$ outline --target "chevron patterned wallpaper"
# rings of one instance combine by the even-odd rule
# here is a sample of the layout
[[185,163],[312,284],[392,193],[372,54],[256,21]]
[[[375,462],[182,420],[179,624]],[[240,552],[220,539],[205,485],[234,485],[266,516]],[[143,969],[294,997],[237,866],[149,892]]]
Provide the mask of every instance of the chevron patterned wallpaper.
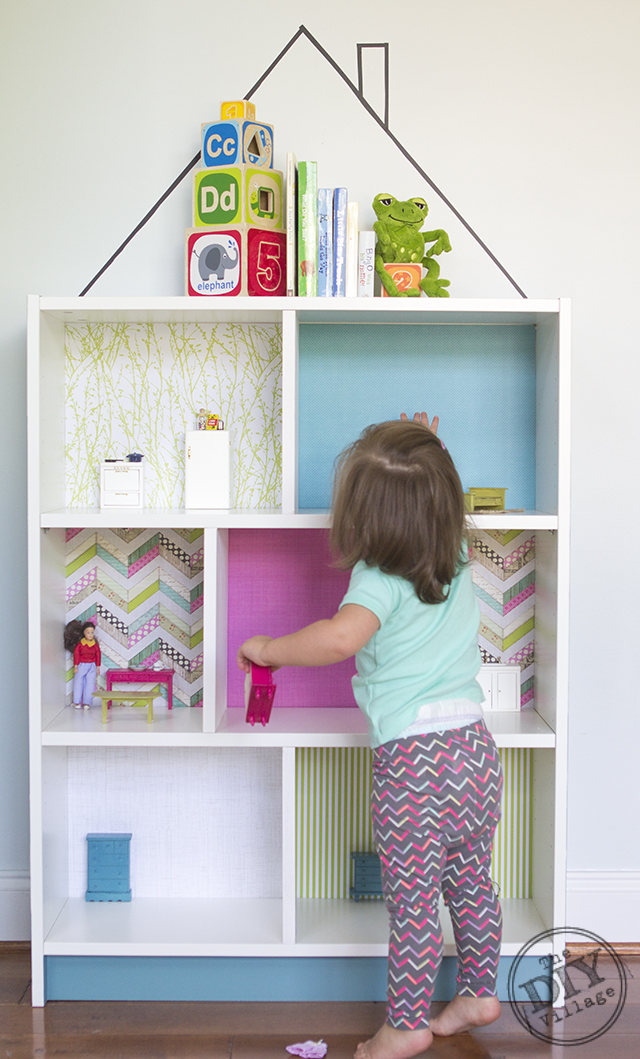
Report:
[[[67,531],[66,583],[67,599],[67,620],[95,621],[102,654],[102,673],[97,683],[104,688],[104,670],[161,661],[169,668],[174,667],[174,706],[201,706],[202,683],[203,531],[198,530],[113,529],[109,530],[71,529]],[[71,702],[72,659],[69,654],[67,676],[68,686],[67,703]]]
[[222,415],[233,436],[232,481],[233,506],[259,509],[280,504],[281,488],[281,331],[275,324],[91,324],[66,328],[66,449],[67,507],[96,505],[99,500],[99,461],[138,451],[144,455],[146,505],[150,507],[180,507],[184,499],[184,430],[195,429],[195,417],[200,406]]
[[521,706],[533,706],[535,577],[535,535],[530,531],[483,531],[473,530],[472,535],[471,559],[472,574],[481,612],[479,640],[483,663],[518,663],[521,667]]

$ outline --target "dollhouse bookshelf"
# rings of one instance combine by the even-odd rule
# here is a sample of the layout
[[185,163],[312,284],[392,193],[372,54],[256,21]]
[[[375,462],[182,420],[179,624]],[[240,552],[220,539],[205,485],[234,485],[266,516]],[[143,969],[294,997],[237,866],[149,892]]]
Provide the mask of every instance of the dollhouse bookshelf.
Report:
[[[441,430],[466,485],[508,485],[507,505],[524,509],[513,513],[475,515],[473,528],[506,534],[527,530],[536,547],[535,706],[512,713],[487,713],[487,723],[504,753],[527,755],[526,815],[530,858],[525,896],[504,898],[504,955],[512,955],[535,934],[564,922],[568,636],[569,306],[560,300],[439,300],[253,299],[245,298],[64,299],[32,297],[29,303],[28,379],[29,407],[30,706],[33,1004],[47,1001],[46,962],[73,957],[378,957],[386,955],[387,916],[382,902],[304,896],[300,885],[302,784],[310,754],[346,770],[368,744],[364,718],[348,700],[348,675],[281,675],[271,722],[264,730],[246,726],[232,660],[239,629],[251,635],[270,607],[298,606],[294,620],[314,617],[314,545],[326,535],[331,461],[366,423],[425,408],[441,413]],[[172,361],[171,393],[184,370],[183,408],[190,406],[191,352],[222,328],[235,337],[258,326],[272,343],[268,426],[275,486],[269,496],[223,511],[185,511],[179,501],[180,480],[162,495],[162,458],[150,447],[157,471],[156,507],[101,511],[89,491],[69,502],[68,463],[82,467],[82,452],[73,452],[77,396],[69,387],[69,357],[99,336],[106,358],[113,335],[144,335],[145,350],[189,339]],[[120,528],[203,530],[203,707],[157,711],[153,726],[130,711],[102,726],[99,709],[78,712],[64,705],[65,531],[80,527],[104,533]],[[132,831],[132,902],[126,905],[86,904],[79,892],[86,831]],[[155,826],[187,830],[198,846],[198,827],[207,828],[208,855],[227,866],[227,878],[198,887],[180,863],[164,864],[170,880],[162,894],[150,878],[159,852],[140,838],[155,811]],[[165,781],[195,807],[206,802],[210,816],[178,819],[163,789]],[[148,821],[131,821],[142,790],[159,790],[159,802]],[[260,457],[253,439],[238,431],[239,468]],[[250,871],[243,868],[261,834],[271,838]],[[340,598],[341,581],[331,573],[324,606]],[[193,426],[173,410],[174,433]],[[166,456],[168,469],[179,467],[179,445]],[[165,419],[156,434],[163,442],[170,433]],[[453,952],[452,938],[445,932],[445,956]],[[158,411],[152,401],[141,417]]]

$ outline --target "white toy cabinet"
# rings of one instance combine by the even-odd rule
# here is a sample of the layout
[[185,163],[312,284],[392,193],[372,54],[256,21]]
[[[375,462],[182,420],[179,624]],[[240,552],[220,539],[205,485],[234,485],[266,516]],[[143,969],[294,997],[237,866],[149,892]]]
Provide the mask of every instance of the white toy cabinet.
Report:
[[[308,824],[322,777],[331,776],[339,812],[357,814],[354,842],[368,843],[366,815],[348,800],[361,797],[368,751],[364,719],[347,698],[349,673],[279,674],[272,720],[266,728],[247,727],[241,705],[241,676],[232,668],[237,636],[269,630],[251,626],[272,608],[282,621],[313,613],[319,552],[326,527],[332,460],[366,423],[424,409],[441,415],[441,432],[466,486],[508,486],[507,507],[525,510],[473,516],[473,525],[508,540],[523,530],[536,545],[534,708],[488,712],[487,721],[505,755],[526,758],[526,782],[506,790],[506,808],[516,805],[526,834],[528,866],[519,894],[504,898],[504,954],[512,954],[543,929],[564,925],[565,893],[569,499],[569,305],[559,300],[260,299],[256,298],[59,299],[33,296],[29,304],[28,370],[31,845],[33,1004],[46,1001],[45,959],[67,957],[384,957],[388,922],[381,901],[351,901],[325,880],[320,890],[309,881],[345,856],[335,829]],[[116,711],[104,726],[98,708],[77,712],[65,705],[66,537],[81,526],[105,534],[123,528],[203,530],[202,707],[157,708],[152,726],[134,710]],[[200,406],[212,408],[213,392],[232,434],[232,508],[184,510],[184,436]],[[85,903],[86,832],[131,832],[132,900],[129,904]],[[120,429],[119,454],[138,447],[145,455],[145,508],[99,509],[94,478],[112,428]],[[116,379],[132,410],[117,421],[107,389]],[[339,574],[333,570],[326,581],[339,594]],[[243,380],[233,372],[242,345]],[[82,375],[89,358],[105,367]],[[208,392],[198,390],[206,371]]]

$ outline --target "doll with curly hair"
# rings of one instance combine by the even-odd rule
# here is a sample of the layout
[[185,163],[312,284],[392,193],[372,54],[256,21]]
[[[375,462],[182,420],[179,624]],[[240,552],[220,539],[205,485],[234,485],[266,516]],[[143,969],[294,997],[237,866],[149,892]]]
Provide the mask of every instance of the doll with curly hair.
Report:
[[84,623],[74,620],[66,625],[64,635],[65,648],[73,654],[74,668],[73,693],[73,704],[75,709],[83,709],[88,710],[92,704],[93,693],[96,685],[96,679],[100,672],[101,658],[100,646],[95,638],[95,624],[90,621]]

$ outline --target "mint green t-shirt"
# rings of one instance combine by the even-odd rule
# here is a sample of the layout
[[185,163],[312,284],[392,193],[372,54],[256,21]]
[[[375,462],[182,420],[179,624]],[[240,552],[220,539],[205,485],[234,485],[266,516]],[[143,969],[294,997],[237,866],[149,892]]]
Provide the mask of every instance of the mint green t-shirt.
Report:
[[372,747],[397,738],[416,718],[420,707],[431,702],[448,699],[467,699],[479,704],[485,698],[476,677],[481,663],[478,641],[479,609],[468,564],[463,566],[451,584],[447,600],[439,604],[425,604],[420,601],[412,584],[401,577],[385,573],[360,561],[352,570],[349,588],[340,606],[351,603],[360,605],[372,611],[380,621],[380,628],[356,656],[357,675],[352,681],[356,702],[367,718]]

